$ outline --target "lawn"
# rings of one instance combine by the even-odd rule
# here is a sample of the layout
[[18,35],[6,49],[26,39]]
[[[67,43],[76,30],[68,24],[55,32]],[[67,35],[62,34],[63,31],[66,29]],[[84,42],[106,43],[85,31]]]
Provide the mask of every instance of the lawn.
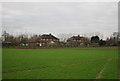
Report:
[[3,79],[118,79],[118,49],[115,47],[98,47],[96,48],[66,48],[48,49],[16,49],[8,48],[10,49],[3,48],[2,59],[3,75]]

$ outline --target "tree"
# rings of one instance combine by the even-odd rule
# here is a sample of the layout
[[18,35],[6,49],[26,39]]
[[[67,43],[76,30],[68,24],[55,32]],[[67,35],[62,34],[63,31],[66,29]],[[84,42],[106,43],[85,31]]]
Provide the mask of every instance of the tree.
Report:
[[62,34],[58,34],[58,36],[60,39],[60,41],[64,42],[68,41],[66,40],[71,37],[72,35],[73,37],[73,34],[69,34],[61,33]]
[[101,39],[99,42],[100,47],[101,46],[105,46],[106,45],[106,41],[105,41]]
[[116,46],[117,44],[116,39],[115,41],[114,37],[110,37],[110,38],[111,39],[107,38],[106,43],[108,46]]
[[86,46],[88,46],[90,43],[90,39],[86,37],[82,37],[84,38],[81,38],[81,42]]
[[24,46],[26,46],[28,39],[28,35],[23,34],[19,36],[20,44]]
[[97,36],[92,36],[91,39],[91,43],[99,43],[99,37]]
[[106,41],[107,45],[111,46],[115,46],[120,45],[120,32],[114,32],[110,38],[106,38],[108,39]]
[[9,35],[10,37],[9,33],[8,33],[5,31],[3,31],[2,37],[2,41],[8,41],[9,39]]

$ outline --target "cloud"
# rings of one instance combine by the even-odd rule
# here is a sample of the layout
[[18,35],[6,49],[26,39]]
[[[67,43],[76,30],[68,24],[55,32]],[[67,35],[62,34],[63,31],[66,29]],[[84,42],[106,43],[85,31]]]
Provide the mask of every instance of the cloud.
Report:
[[88,2],[74,3],[34,3],[17,3],[13,2],[15,3],[3,3],[3,30],[6,30],[13,33],[13,32],[18,33],[28,32],[37,33],[48,33],[50,32],[55,34],[64,33],[71,33],[90,32],[100,32],[108,36],[114,32],[114,31],[118,31],[117,21],[118,16],[117,15],[118,12],[117,7],[117,3],[109,3],[111,2],[103,3]]

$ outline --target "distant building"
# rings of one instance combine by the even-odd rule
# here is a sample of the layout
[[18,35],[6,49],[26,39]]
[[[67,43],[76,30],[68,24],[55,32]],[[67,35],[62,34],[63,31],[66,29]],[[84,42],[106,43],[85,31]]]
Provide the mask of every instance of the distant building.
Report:
[[38,42],[40,47],[41,46],[48,46],[57,45],[59,43],[59,39],[58,38],[54,36],[50,33],[51,34],[45,34],[41,35],[41,38]]
[[68,46],[80,46],[81,42],[82,44],[82,38],[84,38],[79,36],[79,35],[77,36],[73,36],[67,39],[69,40],[67,40]]
[[81,42],[81,38],[84,38],[79,36],[79,35],[77,36],[73,36],[68,39],[67,42],[71,41],[74,42]]

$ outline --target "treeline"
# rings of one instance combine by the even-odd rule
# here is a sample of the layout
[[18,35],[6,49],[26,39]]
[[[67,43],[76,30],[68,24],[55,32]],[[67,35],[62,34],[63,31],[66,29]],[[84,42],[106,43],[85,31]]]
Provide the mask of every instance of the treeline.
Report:
[[51,34],[35,35],[31,35],[31,36],[24,34],[19,35],[15,36],[14,36],[10,34],[5,31],[2,34],[1,39],[3,48],[4,46],[7,47],[12,46],[16,46],[20,47],[18,46],[31,47],[46,47],[44,46],[49,47],[49,46],[58,47],[71,47],[86,46],[119,46],[120,44],[120,33],[118,32],[114,32],[110,38],[109,36],[106,40],[100,39],[100,37],[96,35],[95,36],[87,37],[79,36],[81,35],[76,36],[72,36],[67,39],[65,40],[67,41],[60,41],[60,39]]

